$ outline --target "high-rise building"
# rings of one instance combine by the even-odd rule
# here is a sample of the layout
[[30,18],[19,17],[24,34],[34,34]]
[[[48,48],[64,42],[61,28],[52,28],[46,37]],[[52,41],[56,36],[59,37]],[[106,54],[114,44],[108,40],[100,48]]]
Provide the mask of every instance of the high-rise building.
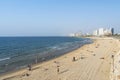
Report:
[[93,33],[94,36],[98,36],[98,30],[95,30]]
[[94,31],[93,34],[93,35],[98,36],[105,36],[110,35],[114,35],[114,28],[106,29],[102,28],[98,28],[100,29]]
[[111,32],[113,36],[114,34],[114,28],[111,28]]
[[100,28],[98,31],[98,35],[101,36],[105,35],[104,34],[104,28]]

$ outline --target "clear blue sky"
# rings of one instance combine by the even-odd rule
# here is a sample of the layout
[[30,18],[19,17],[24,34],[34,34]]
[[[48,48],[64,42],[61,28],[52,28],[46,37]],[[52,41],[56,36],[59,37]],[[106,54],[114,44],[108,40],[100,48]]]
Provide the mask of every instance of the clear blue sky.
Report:
[[79,31],[86,32],[91,32],[95,29],[96,29],[100,27],[107,27],[105,28],[114,27],[116,30],[116,32],[120,32],[120,0],[0,0],[0,36],[55,36],[66,35],[70,33]]

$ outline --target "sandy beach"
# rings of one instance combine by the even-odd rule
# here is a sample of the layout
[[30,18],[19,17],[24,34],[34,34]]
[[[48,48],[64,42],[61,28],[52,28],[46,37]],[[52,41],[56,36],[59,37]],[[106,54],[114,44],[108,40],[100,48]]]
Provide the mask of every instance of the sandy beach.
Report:
[[111,57],[112,55],[116,55],[119,51],[120,49],[119,44],[120,46],[120,41],[116,40],[118,39],[108,38],[92,38],[94,39],[94,43],[85,45],[82,47],[69,53],[52,60],[45,62],[41,64],[38,64],[32,67],[32,70],[30,71],[27,69],[20,70],[16,72],[9,74],[5,74],[7,75],[0,76],[0,80],[111,80],[110,74],[111,72],[112,59]]

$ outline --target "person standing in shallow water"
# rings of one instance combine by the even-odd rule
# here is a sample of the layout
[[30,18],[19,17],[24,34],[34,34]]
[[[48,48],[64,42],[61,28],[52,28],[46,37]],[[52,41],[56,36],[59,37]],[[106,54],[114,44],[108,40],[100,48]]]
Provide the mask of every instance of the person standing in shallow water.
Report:
[[31,64],[28,64],[28,70],[31,71],[32,69],[32,68]]

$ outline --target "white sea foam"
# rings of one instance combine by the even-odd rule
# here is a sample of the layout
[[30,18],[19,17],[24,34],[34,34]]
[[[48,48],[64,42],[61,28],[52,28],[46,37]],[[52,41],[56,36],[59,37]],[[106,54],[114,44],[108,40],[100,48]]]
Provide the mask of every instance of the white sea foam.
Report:
[[0,61],[2,61],[10,59],[10,57],[6,57],[8,58],[4,58],[0,59]]

